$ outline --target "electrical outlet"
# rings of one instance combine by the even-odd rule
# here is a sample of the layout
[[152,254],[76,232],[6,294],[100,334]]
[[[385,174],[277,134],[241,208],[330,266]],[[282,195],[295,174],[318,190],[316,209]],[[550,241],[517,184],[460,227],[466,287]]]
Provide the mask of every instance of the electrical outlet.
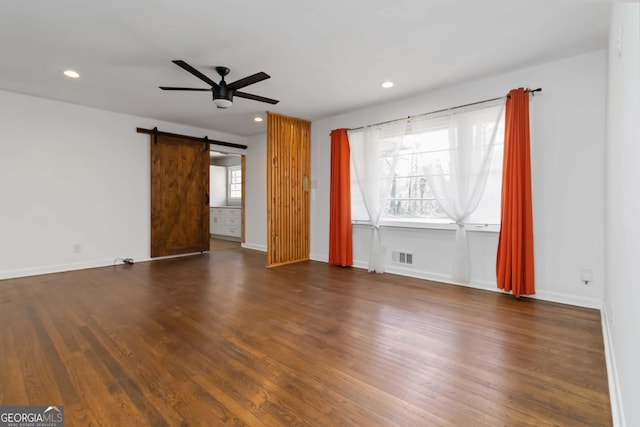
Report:
[[622,56],[623,50],[623,29],[621,25],[618,29],[616,36],[616,49],[619,57]]
[[615,326],[614,317],[614,305],[613,302],[610,306],[609,315],[609,320],[610,326],[613,328]]
[[581,281],[586,285],[590,285],[593,281],[593,270],[586,268],[582,268],[580,272],[581,272]]
[[73,245],[73,253],[80,253],[82,251],[82,247],[81,244],[77,243]]

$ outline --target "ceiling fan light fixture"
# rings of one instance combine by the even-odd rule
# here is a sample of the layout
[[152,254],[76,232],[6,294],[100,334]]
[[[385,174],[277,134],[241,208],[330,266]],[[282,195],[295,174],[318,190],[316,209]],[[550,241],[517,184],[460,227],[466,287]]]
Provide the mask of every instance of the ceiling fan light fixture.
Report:
[[219,108],[225,109],[228,108],[233,105],[233,102],[230,100],[222,98],[215,98],[213,101],[215,105]]

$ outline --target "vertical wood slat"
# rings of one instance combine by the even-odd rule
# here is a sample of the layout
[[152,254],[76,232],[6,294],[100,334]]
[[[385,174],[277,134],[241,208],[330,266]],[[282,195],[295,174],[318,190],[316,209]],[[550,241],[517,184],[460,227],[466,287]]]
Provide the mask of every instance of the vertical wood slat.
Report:
[[246,188],[245,184],[246,178],[246,156],[242,154],[241,159],[241,174],[242,178],[241,183],[241,196],[242,194],[241,201],[241,242],[244,243],[245,241],[245,211],[246,213],[245,205],[246,191],[245,193]]
[[310,122],[268,112],[267,136],[267,266],[275,266],[309,259],[310,244],[309,235],[310,222],[309,199],[309,188],[304,186],[304,180],[310,177]]
[[[307,259],[310,257],[310,239],[309,235],[310,221],[310,191],[309,193],[310,184],[310,125],[304,129],[304,138],[309,141],[309,143],[301,145],[302,150],[300,159],[305,159],[306,162],[300,172],[299,190],[304,196],[300,203],[305,203],[301,208],[305,213],[307,220],[300,223],[303,242],[301,247],[305,248],[304,253],[300,254]],[[307,182],[307,187],[303,185],[305,179]]]

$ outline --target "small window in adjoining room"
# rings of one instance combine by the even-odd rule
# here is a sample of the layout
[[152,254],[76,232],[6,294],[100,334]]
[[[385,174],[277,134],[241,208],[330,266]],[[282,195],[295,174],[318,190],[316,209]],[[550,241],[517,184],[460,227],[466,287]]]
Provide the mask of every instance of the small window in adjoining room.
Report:
[[236,166],[228,167],[228,191],[227,195],[228,199],[228,202],[239,202],[242,197],[242,174],[241,165]]

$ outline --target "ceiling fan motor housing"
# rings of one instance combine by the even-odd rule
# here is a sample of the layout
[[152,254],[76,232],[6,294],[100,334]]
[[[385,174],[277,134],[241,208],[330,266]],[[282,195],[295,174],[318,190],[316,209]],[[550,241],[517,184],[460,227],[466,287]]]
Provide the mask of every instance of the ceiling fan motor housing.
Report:
[[[226,84],[226,82],[222,81],[218,87],[213,89],[213,97],[214,101],[217,99],[222,99],[231,102],[233,101],[233,89],[228,88]],[[222,107],[225,108],[227,107]]]

